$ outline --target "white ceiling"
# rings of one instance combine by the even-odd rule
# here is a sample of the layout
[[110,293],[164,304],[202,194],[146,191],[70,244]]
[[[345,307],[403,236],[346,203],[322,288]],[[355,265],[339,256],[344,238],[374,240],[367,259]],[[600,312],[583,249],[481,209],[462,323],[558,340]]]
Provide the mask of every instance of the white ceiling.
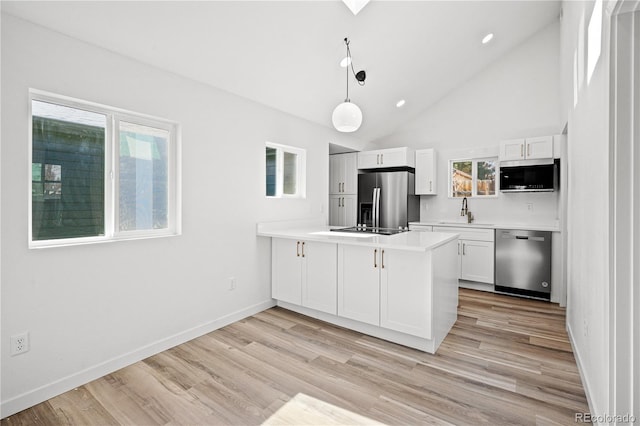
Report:
[[[358,86],[350,75],[350,99],[363,110],[363,125],[354,135],[366,141],[385,136],[432,105],[452,90],[538,31],[558,18],[560,6],[558,1],[372,1],[356,16],[339,0],[318,1],[193,1],[18,2],[2,1],[2,11],[181,75],[228,91],[331,128],[331,114],[335,106],[345,99],[345,69],[338,66],[345,53],[344,38],[349,37],[355,70],[365,69],[367,74],[366,86]],[[482,46],[481,39],[489,32],[495,33],[494,41]],[[399,99],[407,99],[404,108],[394,106]]]

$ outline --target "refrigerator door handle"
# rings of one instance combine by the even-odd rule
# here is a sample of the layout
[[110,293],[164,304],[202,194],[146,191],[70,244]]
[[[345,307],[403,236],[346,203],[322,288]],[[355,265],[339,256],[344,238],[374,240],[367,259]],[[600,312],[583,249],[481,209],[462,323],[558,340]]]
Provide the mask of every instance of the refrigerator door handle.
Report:
[[371,224],[372,222],[372,227],[376,227],[377,209],[377,188],[373,188],[372,203],[372,217]]
[[379,187],[374,189],[375,193],[375,197],[374,201],[375,205],[375,210],[376,214],[375,215],[375,221],[374,226],[379,228],[380,224],[380,192],[381,188],[379,188]]

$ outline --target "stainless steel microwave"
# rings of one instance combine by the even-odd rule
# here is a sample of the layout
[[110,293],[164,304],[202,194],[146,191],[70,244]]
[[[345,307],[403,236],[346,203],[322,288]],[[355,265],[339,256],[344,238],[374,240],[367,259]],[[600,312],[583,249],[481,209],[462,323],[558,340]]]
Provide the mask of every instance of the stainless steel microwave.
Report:
[[559,190],[559,173],[560,163],[558,158],[548,164],[500,166],[500,192],[549,192]]

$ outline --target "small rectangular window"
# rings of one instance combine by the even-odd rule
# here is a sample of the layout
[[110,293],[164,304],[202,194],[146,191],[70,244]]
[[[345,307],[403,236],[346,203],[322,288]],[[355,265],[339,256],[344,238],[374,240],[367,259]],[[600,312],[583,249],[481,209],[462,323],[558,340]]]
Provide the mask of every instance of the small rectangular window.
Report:
[[302,198],[306,197],[305,190],[306,152],[304,149],[283,145],[276,144],[267,142],[266,147],[266,154],[265,159],[266,171],[265,175],[266,185],[266,196],[283,198],[287,197]]
[[475,159],[453,160],[450,163],[450,170],[451,187],[450,197],[477,197],[496,196],[496,174],[497,158],[489,158],[487,159]]
[[31,186],[30,247],[37,247],[72,244],[122,238],[175,235],[179,227],[177,221],[177,192],[178,188],[177,163],[177,125],[163,120],[155,119],[102,106],[50,95],[31,93],[32,128],[31,155]]

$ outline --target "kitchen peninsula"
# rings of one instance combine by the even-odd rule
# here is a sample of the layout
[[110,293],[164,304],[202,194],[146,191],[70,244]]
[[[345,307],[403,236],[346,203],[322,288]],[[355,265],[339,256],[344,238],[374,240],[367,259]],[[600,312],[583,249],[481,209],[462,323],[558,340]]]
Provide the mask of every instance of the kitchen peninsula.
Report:
[[311,223],[277,223],[258,223],[257,236],[271,237],[272,296],[280,307],[376,337],[428,352],[434,353],[457,319],[458,285],[457,234],[447,233],[404,232],[389,236],[359,233],[332,232],[329,227]]

